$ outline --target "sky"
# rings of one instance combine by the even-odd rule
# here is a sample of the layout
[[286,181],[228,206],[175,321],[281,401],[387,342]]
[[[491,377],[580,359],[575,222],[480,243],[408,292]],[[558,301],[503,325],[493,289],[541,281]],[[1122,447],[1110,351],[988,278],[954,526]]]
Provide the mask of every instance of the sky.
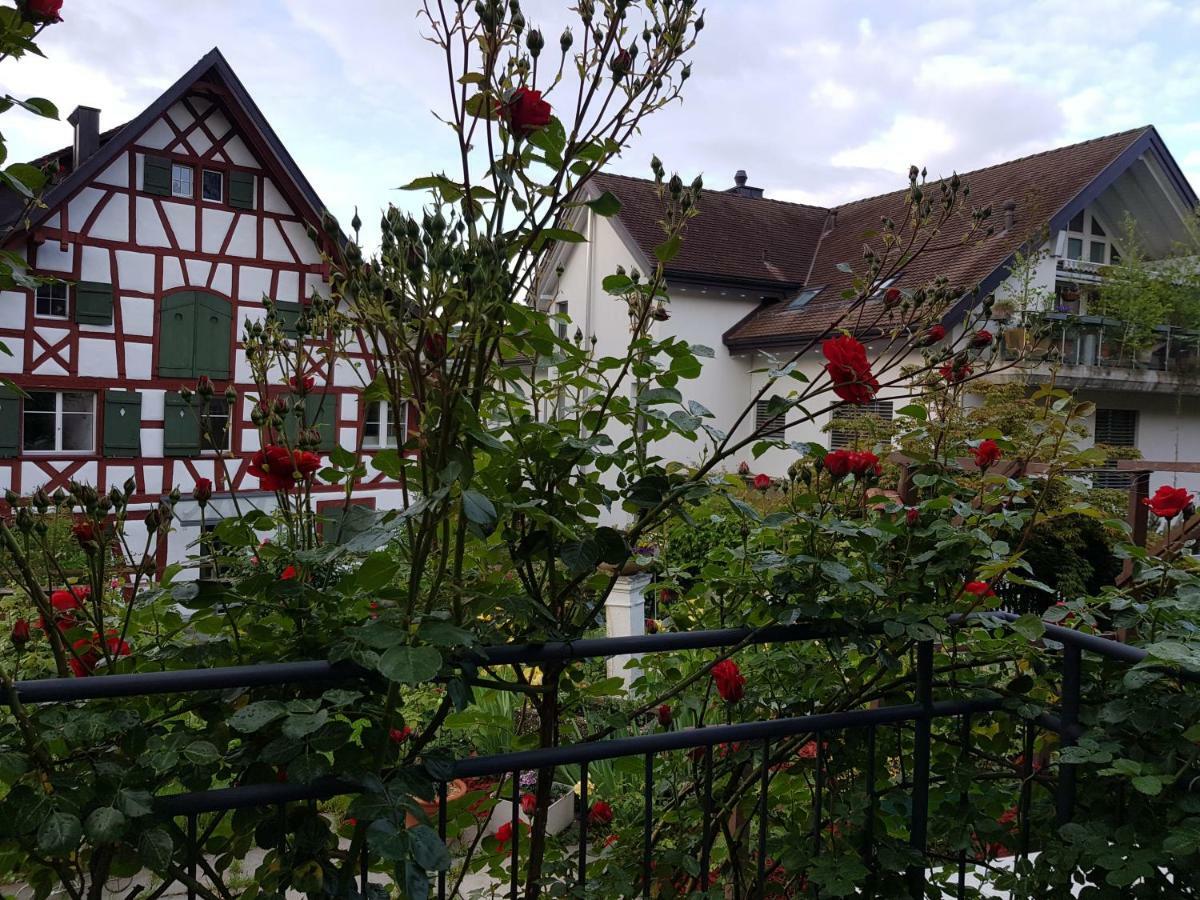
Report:
[[[1200,35],[1200,5],[1162,0],[710,0],[683,101],[653,116],[611,170],[647,176],[652,153],[689,179],[702,172],[707,187],[731,187],[735,171],[743,168],[768,197],[826,206],[903,187],[909,164],[925,165],[932,176],[962,172],[1036,151],[1153,123],[1194,185],[1200,188],[1200,79],[1195,75]],[[446,100],[445,71],[411,0],[169,0],[65,0],[62,23],[45,31],[41,45],[48,58],[4,62],[0,74],[6,92],[47,97],[59,105],[64,122],[45,122],[14,109],[2,121],[11,159],[28,159],[71,142],[66,116],[78,103],[101,108],[101,129],[132,119],[210,48],[218,45],[329,208],[345,223],[358,207],[369,224],[388,203],[413,203],[397,186],[450,165],[454,151],[450,131],[433,116]],[[574,0],[524,0],[526,16],[550,37],[560,33]]]

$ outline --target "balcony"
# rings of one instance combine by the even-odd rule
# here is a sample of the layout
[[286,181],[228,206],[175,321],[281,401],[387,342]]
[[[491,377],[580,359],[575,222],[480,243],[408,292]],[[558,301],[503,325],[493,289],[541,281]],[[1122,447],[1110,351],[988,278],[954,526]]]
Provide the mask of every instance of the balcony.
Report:
[[1164,387],[1200,395],[1200,333],[1163,325],[1155,328],[1149,341],[1130,343],[1126,323],[1101,316],[1055,312],[1025,315],[1024,323],[1004,330],[1004,356],[1009,360],[1025,359],[1026,365],[1019,374],[1010,370],[1010,377],[1023,377],[1043,380],[1049,377],[1052,369],[1057,369],[1056,382],[1064,387],[1076,389],[1151,391]]

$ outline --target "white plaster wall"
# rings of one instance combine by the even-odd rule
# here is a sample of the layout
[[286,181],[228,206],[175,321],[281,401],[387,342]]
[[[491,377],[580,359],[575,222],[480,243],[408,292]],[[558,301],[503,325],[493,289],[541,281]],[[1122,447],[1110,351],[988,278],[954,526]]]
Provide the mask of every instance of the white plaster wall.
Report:
[[[1094,402],[1099,408],[1132,409],[1138,412],[1136,446],[1144,459],[1173,462],[1200,462],[1200,417],[1197,413],[1197,398],[1193,396],[1176,397],[1165,389],[1163,393],[1107,392],[1078,392],[1077,399]],[[1151,493],[1161,484],[1184,487],[1193,492],[1200,492],[1200,474],[1164,472],[1154,472],[1151,478]],[[1088,422],[1089,431],[1094,435],[1095,417]]]

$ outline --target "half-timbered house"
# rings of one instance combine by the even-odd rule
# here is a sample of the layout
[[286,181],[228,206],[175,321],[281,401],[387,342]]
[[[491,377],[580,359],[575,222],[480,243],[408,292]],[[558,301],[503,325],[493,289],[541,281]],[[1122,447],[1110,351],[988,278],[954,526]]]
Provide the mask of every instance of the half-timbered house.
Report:
[[[0,219],[13,226],[9,247],[24,254],[30,273],[62,279],[35,289],[0,294],[0,340],[12,353],[0,356],[0,372],[24,392],[0,395],[0,488],[28,494],[40,486],[51,492],[75,479],[106,491],[133,478],[141,516],[175,485],[182,491],[177,529],[160,548],[159,561],[181,559],[199,534],[199,508],[188,497],[198,478],[211,479],[215,495],[204,519],[213,522],[234,509],[231,496],[266,509],[275,500],[246,469],[260,439],[250,413],[258,401],[240,339],[248,322],[266,317],[265,297],[277,304],[281,317],[297,316],[314,295],[328,295],[329,267],[323,260],[338,248],[319,226],[325,207],[220,52],[214,48],[133,121],[101,133],[98,110],[79,106],[68,119],[75,131],[72,146],[37,160],[55,176],[41,207],[31,212],[14,205],[0,209]],[[407,414],[390,414],[385,405],[359,403],[360,390],[370,378],[370,359],[352,357],[334,364],[313,359],[314,393],[307,399],[325,451],[341,446],[371,450],[403,443]],[[202,445],[199,419],[178,392],[206,374],[217,385],[213,405],[217,449]],[[353,502],[381,509],[401,504],[400,485],[376,475],[357,486]],[[225,405],[224,388],[232,382],[240,397],[232,410]],[[326,502],[334,504],[342,489],[329,486]]]

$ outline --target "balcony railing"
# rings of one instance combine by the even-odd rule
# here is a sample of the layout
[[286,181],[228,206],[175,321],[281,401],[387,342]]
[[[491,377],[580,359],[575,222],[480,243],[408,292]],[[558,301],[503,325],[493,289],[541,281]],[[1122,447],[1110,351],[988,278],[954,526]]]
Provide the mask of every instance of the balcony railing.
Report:
[[[575,860],[564,895],[584,897],[597,852],[589,854],[588,765],[605,760],[635,757],[644,763],[641,845],[623,849],[639,862],[639,876],[622,896],[652,897],[657,871],[656,806],[673,798],[656,784],[666,754],[690,754],[696,773],[691,799],[701,811],[701,829],[681,837],[700,864],[695,887],[708,889],[714,844],[727,829],[714,792],[736,790],[753,797],[752,814],[734,836],[751,882],[747,897],[763,897],[776,858],[792,849],[790,831],[776,847],[771,838],[771,818],[782,813],[770,800],[770,787],[795,757],[797,742],[815,742],[806,859],[814,862],[828,844],[832,819],[830,783],[859,782],[862,805],[861,859],[870,896],[964,896],[975,858],[946,836],[963,823],[936,823],[935,816],[956,805],[945,798],[931,803],[931,788],[955,773],[933,771],[932,746],[956,746],[956,773],[972,756],[972,723],[1015,714],[998,693],[973,694],[946,682],[936,661],[941,645],[933,640],[913,641],[915,665],[905,690],[894,692],[891,704],[758,721],[666,731],[460,760],[443,778],[495,776],[508,780],[513,819],[506,896],[521,895],[520,774],[566,766],[579,767],[582,796],[572,841]],[[1126,666],[1143,662],[1147,652],[1125,644],[1047,623],[1039,652],[1060,657],[1059,706],[1026,720],[1018,727],[1024,752],[1010,776],[1015,800],[1014,853],[1020,859],[1035,851],[1076,814],[1080,778],[1095,773],[1057,757],[1083,735],[1081,707],[1086,701],[1085,682],[1099,698],[1109,672],[1083,661],[1085,652]],[[208,670],[183,671],[17,683],[16,693],[26,705],[246,688],[317,692],[334,682],[362,679],[365,674],[352,666],[302,662]],[[167,822],[180,821],[176,880],[186,883],[189,899],[198,896],[206,842],[228,811],[255,809],[282,815],[287,805],[380,789],[345,778],[327,778],[308,785],[265,783],[162,796],[155,800],[155,814]],[[847,623],[822,623],[485,648],[479,654],[493,665],[564,663],[630,653],[657,653],[710,648],[728,654],[753,645],[823,640],[837,634],[871,640],[879,632],[854,629]],[[971,625],[1002,628],[1018,616],[994,611],[950,619],[950,629]],[[358,879],[360,896],[369,896],[372,861],[365,846],[360,857],[343,863]],[[1040,731],[1057,735],[1057,749],[1034,774],[1034,741]],[[1087,813],[1111,818],[1120,827],[1123,805],[1113,808],[1103,783]],[[435,828],[447,838],[447,781],[439,781]],[[905,835],[883,835],[886,805],[893,820],[900,808],[909,824]],[[436,875],[436,897],[447,897],[447,872]],[[957,879],[929,881],[930,871],[956,870]],[[895,871],[896,850],[909,860],[905,870]],[[1177,678],[1197,682],[1192,672],[1176,671]],[[825,749],[840,740],[839,760]],[[1049,790],[1050,797],[1034,795],[1038,787]]]
[[1006,355],[1010,358],[1024,357],[1036,361],[1056,362],[1062,365],[1150,371],[1200,375],[1200,332],[1164,326],[1154,327],[1148,340],[1132,343],[1127,325],[1119,320],[1100,316],[1059,313],[1042,313],[1026,317],[1026,324],[1008,328],[1004,333]]

